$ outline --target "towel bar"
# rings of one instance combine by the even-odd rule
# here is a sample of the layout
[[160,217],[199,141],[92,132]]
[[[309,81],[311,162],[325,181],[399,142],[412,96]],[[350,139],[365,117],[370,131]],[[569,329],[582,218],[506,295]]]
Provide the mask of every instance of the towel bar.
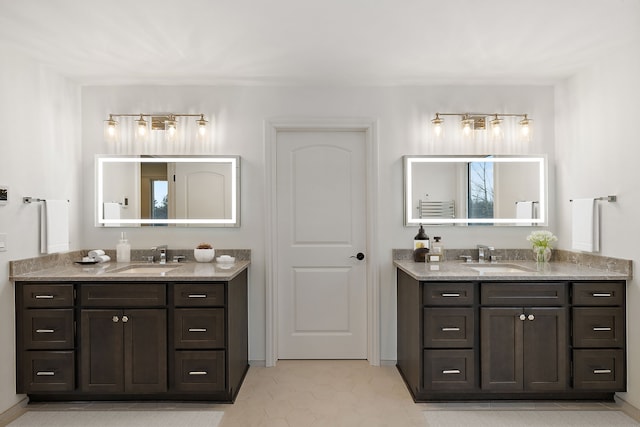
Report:
[[[45,199],[29,197],[23,197],[23,203],[28,204],[32,203],[33,202],[44,202],[47,200]],[[68,199],[67,202],[70,202]]]
[[[616,202],[617,200],[617,196],[615,195],[611,195],[607,196],[604,196],[596,198],[594,199],[599,201]],[[573,199],[570,199],[570,202],[573,202]]]

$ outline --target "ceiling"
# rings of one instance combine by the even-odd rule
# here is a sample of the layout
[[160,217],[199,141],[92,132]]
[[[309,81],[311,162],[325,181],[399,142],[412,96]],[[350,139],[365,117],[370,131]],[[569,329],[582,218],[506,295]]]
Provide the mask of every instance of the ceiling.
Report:
[[344,85],[477,84],[549,84],[572,75],[618,47],[640,39],[640,1],[636,0],[324,0],[113,0],[106,2],[91,0],[0,0],[0,47],[19,51],[83,85],[128,84],[201,84],[282,85],[336,84]]

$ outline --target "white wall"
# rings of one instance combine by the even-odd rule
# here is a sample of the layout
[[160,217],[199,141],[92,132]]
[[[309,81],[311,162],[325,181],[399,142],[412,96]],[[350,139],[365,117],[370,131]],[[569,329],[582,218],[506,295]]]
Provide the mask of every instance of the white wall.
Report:
[[[559,237],[558,246],[565,249],[570,249],[571,230],[570,225],[571,213],[569,200],[573,198],[618,195],[618,203],[599,202],[601,215],[601,255],[633,260],[636,268],[640,259],[640,208],[639,173],[640,145],[638,135],[638,116],[640,109],[640,58],[636,44],[617,52],[558,86],[556,92],[556,172],[558,188],[556,201]],[[635,278],[628,283],[627,294],[627,314],[628,364],[628,392],[620,395],[636,407],[640,407],[640,337],[637,333],[637,327],[640,323],[640,313],[636,308],[640,303],[640,282]]]
[[[468,86],[446,87],[397,87],[379,88],[361,87],[325,88],[205,87],[85,87],[82,91],[83,124],[82,129],[84,189],[84,221],[82,247],[114,248],[119,236],[118,229],[102,229],[93,227],[93,155],[114,152],[114,148],[103,141],[102,124],[110,112],[202,112],[214,118],[215,130],[213,145],[207,150],[213,154],[232,154],[242,156],[241,204],[242,208],[242,227],[238,229],[127,229],[133,248],[146,248],[168,242],[173,248],[191,248],[200,241],[210,241],[215,247],[250,248],[253,256],[250,272],[250,360],[265,360],[265,241],[262,214],[265,210],[264,120],[276,117],[365,117],[377,120],[379,127],[379,215],[378,232],[381,291],[381,358],[388,361],[396,359],[395,308],[395,273],[391,260],[391,248],[411,248],[416,229],[403,227],[403,205],[402,156],[408,154],[547,154],[552,165],[554,160],[554,112],[553,87],[521,86],[488,87]],[[535,141],[529,144],[506,141],[502,143],[428,143],[426,125],[436,111],[464,112],[469,110],[495,112],[527,112],[535,121]],[[479,242],[501,248],[528,248],[525,237],[531,230],[527,227],[443,227],[436,229],[446,246],[452,248],[475,247]],[[432,236],[436,231],[433,227],[426,230]]]
[[0,127],[2,134],[0,141],[0,184],[10,186],[9,204],[0,206],[0,232],[8,235],[8,251],[0,253],[0,344],[0,404],[0,413],[17,402],[20,397],[15,394],[14,287],[9,281],[9,261],[39,256],[38,202],[30,205],[21,203],[23,195],[41,198],[66,199],[71,200],[70,237],[72,250],[79,248],[80,236],[80,207],[83,203],[81,188],[81,152],[79,120],[81,115],[79,87],[43,67],[11,51],[0,49]]

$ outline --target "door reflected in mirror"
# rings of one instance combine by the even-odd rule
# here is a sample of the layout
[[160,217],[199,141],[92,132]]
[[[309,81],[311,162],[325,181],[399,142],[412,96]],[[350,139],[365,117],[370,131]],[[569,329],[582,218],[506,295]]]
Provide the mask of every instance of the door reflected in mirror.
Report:
[[112,227],[159,226],[177,226],[239,227],[239,156],[155,156],[98,156],[96,160],[96,226]]
[[515,225],[526,226],[547,225],[546,159],[542,156],[492,156],[404,156],[404,196],[405,225],[435,225],[439,224],[466,225]]

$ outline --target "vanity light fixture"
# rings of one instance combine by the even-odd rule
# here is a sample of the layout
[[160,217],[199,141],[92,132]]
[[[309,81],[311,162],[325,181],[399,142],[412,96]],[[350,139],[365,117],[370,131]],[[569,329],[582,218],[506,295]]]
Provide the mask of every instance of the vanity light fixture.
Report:
[[[503,124],[505,118],[509,117],[522,118],[518,121],[520,137],[527,142],[531,140],[531,130],[532,120],[528,118],[528,114],[496,113],[436,113],[435,118],[431,120],[433,127],[433,133],[436,138],[441,138],[444,131],[444,120],[441,116],[456,116],[461,117],[460,125],[463,138],[468,138],[472,137],[475,131],[484,131],[488,128],[492,131],[490,136],[493,141],[501,141],[505,130]],[[489,127],[486,125],[489,118]]]
[[111,113],[108,118],[104,123],[104,131],[105,139],[109,141],[114,141],[118,139],[119,135],[119,123],[115,118],[122,117],[138,117],[134,121],[136,138],[143,139],[152,131],[166,131],[167,139],[171,140],[175,139],[178,129],[178,117],[198,117],[195,121],[198,136],[202,137],[207,134],[208,122],[203,113],[194,114],[180,113],[137,113],[115,114]]

